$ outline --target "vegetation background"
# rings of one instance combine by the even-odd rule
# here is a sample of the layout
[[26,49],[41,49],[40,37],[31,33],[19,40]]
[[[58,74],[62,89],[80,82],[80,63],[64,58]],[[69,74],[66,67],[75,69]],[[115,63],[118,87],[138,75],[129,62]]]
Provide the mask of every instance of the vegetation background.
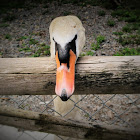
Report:
[[[102,7],[106,9],[112,10],[111,14],[112,18],[118,18],[119,21],[124,21],[126,22],[125,26],[123,26],[121,31],[113,32],[113,35],[117,36],[117,42],[121,44],[124,47],[119,50],[119,51],[114,53],[113,55],[140,55],[140,1],[138,0],[87,0],[58,0],[58,5],[70,3],[74,5],[78,5],[82,7],[86,7],[87,5],[94,6],[98,6]],[[29,5],[25,4],[29,1],[27,0],[1,0],[0,3],[0,16],[3,15],[1,20],[0,23],[0,28],[5,28],[9,26],[10,22],[16,19],[16,16],[13,14],[9,14],[11,9],[25,8],[23,9],[28,10],[38,5],[33,5],[36,4],[43,4],[46,9],[49,5],[46,4],[51,3],[55,1],[56,0],[30,0],[30,4]],[[28,44],[33,45],[34,45],[38,44],[39,48],[33,52],[32,48],[28,47],[27,48],[27,43],[23,43],[21,48],[20,46],[18,50],[20,52],[25,51],[30,56],[34,57],[45,56],[49,56],[50,54],[49,48],[49,44],[41,43],[37,40],[31,37],[27,36],[22,36],[18,38],[17,37],[17,41],[27,40],[28,38]],[[90,55],[95,55],[95,52],[101,49],[103,44],[106,40],[106,37],[102,35],[95,36],[95,41],[91,44],[90,51],[89,49],[85,52],[81,54],[81,56]],[[110,19],[107,21],[107,25],[111,27],[115,26],[116,22],[114,20]],[[99,11],[98,10],[98,15],[102,17],[106,16],[106,12],[103,10]],[[10,33],[4,35],[3,39],[11,40],[12,36],[11,37]],[[0,56],[3,57],[5,52],[1,49],[0,50]],[[66,11],[64,15],[68,15],[70,13]],[[44,14],[46,14],[45,11]],[[29,53],[32,52],[34,53]]]

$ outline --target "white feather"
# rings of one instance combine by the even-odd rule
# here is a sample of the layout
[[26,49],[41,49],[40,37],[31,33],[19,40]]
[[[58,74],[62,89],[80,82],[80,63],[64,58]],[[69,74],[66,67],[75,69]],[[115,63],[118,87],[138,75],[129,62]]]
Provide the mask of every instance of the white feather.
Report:
[[[50,31],[51,48],[51,57],[55,57],[55,43],[54,41],[55,40],[58,44],[60,44],[62,48],[66,46],[66,44],[70,42],[75,36],[77,34],[76,46],[76,50],[77,56],[78,57],[83,48],[85,44],[85,30],[80,20],[75,16],[64,16],[56,18],[52,21],[52,22],[50,26],[49,32]],[[55,39],[53,40],[53,37]]]

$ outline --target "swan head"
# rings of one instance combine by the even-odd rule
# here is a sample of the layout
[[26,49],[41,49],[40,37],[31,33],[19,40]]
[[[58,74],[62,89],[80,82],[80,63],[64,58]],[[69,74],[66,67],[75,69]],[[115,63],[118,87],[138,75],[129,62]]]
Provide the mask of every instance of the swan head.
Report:
[[53,39],[55,42],[55,56],[57,65],[56,80],[56,84],[55,91],[58,96],[63,100],[61,101],[67,101],[72,95],[74,91],[75,71],[75,65],[77,57],[76,56],[76,43],[77,35],[75,35],[71,41],[67,43],[63,44],[59,44],[53,37]]
[[78,57],[84,46],[85,42],[85,30],[83,26],[81,21],[75,16],[61,16],[63,17],[58,17],[54,19],[51,23],[49,30],[50,34],[51,46],[51,57],[55,57],[57,65],[56,79],[56,83],[55,90],[56,94],[63,100],[61,101],[67,101],[72,95],[74,91],[75,75],[75,64]]

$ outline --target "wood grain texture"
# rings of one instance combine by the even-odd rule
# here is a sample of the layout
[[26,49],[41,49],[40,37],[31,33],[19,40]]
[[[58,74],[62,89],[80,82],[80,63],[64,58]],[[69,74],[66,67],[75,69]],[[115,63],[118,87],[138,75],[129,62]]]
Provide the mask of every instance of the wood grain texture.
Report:
[[52,133],[58,135],[66,136],[75,138],[88,139],[92,140],[95,139],[99,139],[106,140],[110,139],[117,140],[123,139],[124,140],[133,140],[131,139],[139,140],[140,134],[140,130],[130,129],[120,127],[112,126],[114,125],[109,126],[99,123],[98,124],[90,122],[80,122],[72,120],[66,120],[66,119],[46,114],[42,114],[35,112],[22,110],[20,109],[15,109],[11,107],[0,106],[0,124],[13,126],[19,128],[26,129],[24,130],[39,131],[48,133]]
[[[99,57],[85,57],[79,58],[76,65],[75,84],[75,94],[132,94],[140,94],[140,56],[101,56]],[[56,66],[55,61],[47,57],[42,58],[0,58],[0,94],[3,95],[27,95],[25,94],[32,95],[51,95],[55,94],[55,80]]]

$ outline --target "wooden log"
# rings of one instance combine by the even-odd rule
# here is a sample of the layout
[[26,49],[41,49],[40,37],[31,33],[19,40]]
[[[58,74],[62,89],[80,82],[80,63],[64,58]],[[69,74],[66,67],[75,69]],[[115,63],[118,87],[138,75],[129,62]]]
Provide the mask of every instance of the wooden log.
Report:
[[[75,86],[75,94],[140,94],[140,56],[101,56],[99,57],[85,57],[79,58],[76,65]],[[51,95],[55,94],[55,80],[56,66],[55,61],[47,57],[42,58],[0,58],[0,95],[24,95],[28,94],[29,95]]]
[[93,139],[99,139],[106,140],[110,139],[117,140],[121,139],[126,140],[130,140],[132,139],[139,140],[140,134],[140,130],[130,129],[117,127],[112,125],[110,126],[105,125],[101,124],[97,124],[89,122],[80,122],[72,120],[66,120],[63,118],[53,116],[45,114],[41,114],[36,112],[22,110],[20,109],[13,109],[15,108],[1,106],[0,109],[0,124],[13,126],[27,130],[38,131],[49,133],[53,133],[54,134],[59,135],[76,138]]

